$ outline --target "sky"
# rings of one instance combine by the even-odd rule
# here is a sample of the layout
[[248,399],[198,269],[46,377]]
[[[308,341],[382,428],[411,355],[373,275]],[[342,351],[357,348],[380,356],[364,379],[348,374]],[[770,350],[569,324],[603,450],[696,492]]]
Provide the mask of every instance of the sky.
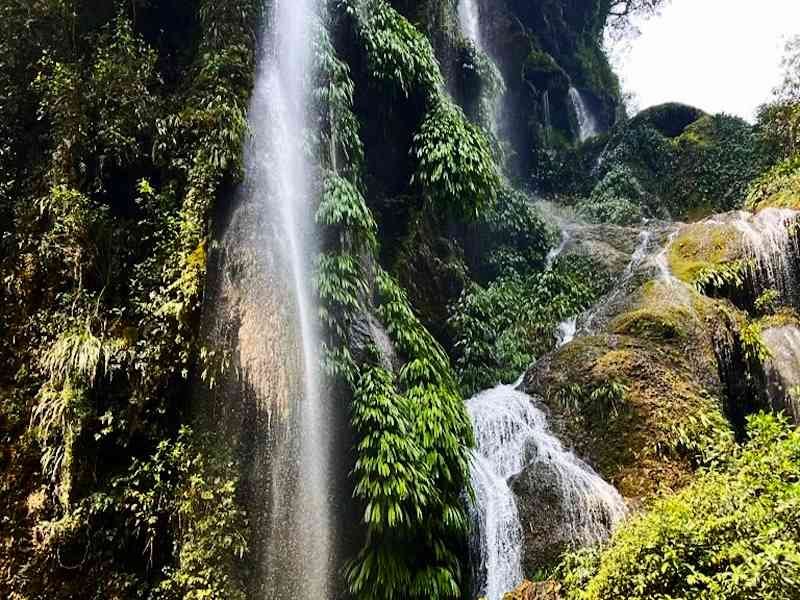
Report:
[[678,101],[696,106],[708,112],[726,112],[752,121],[758,106],[768,100],[772,90],[781,80],[780,62],[787,38],[800,34],[800,0],[671,0],[658,15],[638,24],[641,35],[623,47],[617,44],[612,50],[617,71],[621,76],[624,90],[634,94],[636,105],[641,109],[667,101]]

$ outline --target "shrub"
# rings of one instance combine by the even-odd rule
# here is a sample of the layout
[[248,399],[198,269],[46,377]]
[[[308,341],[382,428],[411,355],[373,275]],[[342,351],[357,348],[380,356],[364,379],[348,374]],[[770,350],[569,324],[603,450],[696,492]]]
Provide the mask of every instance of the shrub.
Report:
[[728,458],[715,468],[704,471],[683,491],[656,501],[646,513],[629,521],[614,536],[608,549],[598,556],[584,553],[567,559],[562,565],[563,579],[569,586],[566,597],[575,600],[672,598],[677,600],[746,598],[754,600],[797,597],[800,591],[800,433],[781,418],[761,414],[748,419],[748,440],[745,445],[723,455]]
[[417,169],[412,178],[412,184],[417,184],[426,198],[443,213],[449,213],[468,220],[475,220],[482,210],[492,206],[497,198],[501,183],[489,143],[481,130],[467,120],[462,110],[449,100],[442,98],[427,114],[414,140],[411,152],[417,163]]

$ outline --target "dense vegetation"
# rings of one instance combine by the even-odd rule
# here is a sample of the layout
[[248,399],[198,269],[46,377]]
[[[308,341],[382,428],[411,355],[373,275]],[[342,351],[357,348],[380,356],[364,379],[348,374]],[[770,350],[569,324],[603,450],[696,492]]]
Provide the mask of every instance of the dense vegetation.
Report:
[[229,568],[246,550],[245,519],[235,500],[238,476],[224,448],[185,427],[189,376],[198,356],[196,319],[202,294],[209,215],[221,192],[237,180],[253,67],[255,2],[182,4],[169,2],[1,2],[0,63],[2,87],[2,243],[2,356],[0,424],[7,451],[3,452],[1,595],[15,597],[241,597],[241,586]]
[[[324,336],[321,358],[336,403],[347,412],[353,438],[349,485],[358,508],[360,538],[342,574],[351,596],[364,600],[463,598],[469,586],[467,556],[470,451],[474,441],[464,397],[498,382],[510,382],[557,347],[557,324],[594,304],[614,284],[593,256],[547,257],[559,238],[532,200],[532,189],[572,208],[582,221],[607,225],[636,225],[646,217],[689,218],[746,206],[800,208],[800,52],[793,45],[786,63],[786,82],[753,127],[737,118],[670,104],[625,119],[618,83],[600,46],[604,28],[626,29],[629,14],[657,10],[659,0],[498,1],[486,53],[459,34],[453,2],[338,0],[329,3],[314,40],[314,115],[319,135],[307,143],[319,166],[316,220],[322,243],[315,274]],[[248,595],[253,540],[240,459],[212,425],[198,417],[197,389],[213,384],[223,361],[199,334],[209,248],[243,174],[241,151],[248,134],[246,111],[256,69],[257,32],[266,22],[258,0],[34,0],[0,0],[0,496],[0,596],[12,598],[244,599]],[[746,260],[692,262],[693,310],[641,308],[612,322],[612,333],[581,345],[577,372],[599,356],[605,365],[556,390],[553,401],[574,408],[586,448],[613,435],[615,446],[594,461],[610,480],[624,466],[623,484],[648,496],[664,473],[671,489],[621,530],[606,549],[566,556],[558,572],[568,598],[781,598],[798,591],[798,436],[782,419],[750,414],[768,351],[759,335],[766,321],[795,318],[775,290],[750,294]],[[712,364],[694,321],[702,321],[743,369],[718,407],[701,388],[706,380],[684,364],[687,348]],[[580,145],[569,87],[579,87],[605,133]],[[700,411],[694,429],[671,417],[675,409]],[[491,121],[500,100],[508,123]]]

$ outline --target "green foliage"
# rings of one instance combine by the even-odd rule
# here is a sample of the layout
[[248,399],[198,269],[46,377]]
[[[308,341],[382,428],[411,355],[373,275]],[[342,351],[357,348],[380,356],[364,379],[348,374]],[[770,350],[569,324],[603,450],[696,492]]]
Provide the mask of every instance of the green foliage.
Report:
[[[317,274],[321,318],[325,327],[323,363],[328,373],[343,382],[352,392],[351,422],[356,439],[356,463],[353,470],[354,494],[363,511],[362,521],[367,531],[365,543],[347,567],[346,578],[351,595],[362,599],[425,598],[458,598],[462,584],[459,551],[466,538],[467,526],[463,494],[468,485],[468,449],[472,444],[472,431],[446,355],[414,314],[404,291],[378,264],[377,226],[361,191],[360,163],[361,147],[355,120],[352,116],[352,84],[329,45],[319,58],[329,67],[326,94],[338,94],[341,101],[336,110],[321,114],[325,133],[319,149],[328,167],[322,200],[316,217],[325,235],[325,252],[319,257]],[[370,312],[380,321],[404,364],[396,373],[386,370],[374,345],[355,354],[351,336],[353,322]],[[399,31],[365,32],[372,44],[389,44],[381,52],[406,52],[402,43],[399,49],[388,38],[410,34],[405,21],[396,21]],[[396,18],[386,4],[373,3],[381,9],[374,19]],[[383,67],[395,60],[405,63],[409,57],[381,57]],[[338,141],[339,131],[348,138],[349,152]],[[398,77],[405,83],[411,77],[400,69]],[[362,27],[375,26],[371,21],[362,22]]]
[[708,264],[699,269],[694,277],[694,285],[699,292],[708,295],[724,290],[733,290],[740,289],[744,284],[745,278],[750,262],[746,260],[737,260],[732,262]]
[[151,595],[158,600],[188,599],[244,600],[241,583],[234,580],[232,575],[236,564],[247,551],[245,516],[236,499],[237,482],[233,464],[224,462],[203,452],[190,430],[184,427],[174,441],[165,440],[159,443],[155,453],[146,461],[134,461],[128,475],[115,481],[112,487],[120,494],[122,511],[133,534],[143,541],[145,553],[152,557],[165,522],[171,524],[178,531],[173,546],[174,565],[164,568],[165,577]]
[[568,558],[562,566],[567,598],[588,600],[621,597],[632,599],[667,598],[681,599],[788,598],[800,594],[800,493],[800,434],[779,418],[759,415],[748,418],[748,443],[732,450],[728,443],[716,467],[702,472],[685,490],[656,501],[648,512],[632,519],[614,536],[608,549],[599,555],[586,553]]
[[567,384],[559,388],[555,393],[554,398],[564,410],[575,412],[579,411],[591,418],[602,422],[612,418],[617,418],[624,409],[628,392],[628,388],[622,381],[610,380],[594,386],[586,386],[575,383]]
[[646,215],[692,217],[710,212],[731,210],[742,206],[749,185],[768,165],[770,159],[753,127],[740,119],[723,114],[710,116],[690,107],[671,104],[648,109],[627,123],[622,123],[613,131],[603,155],[597,182],[592,195],[593,205],[608,199],[621,197],[641,204]]
[[[196,515],[195,525],[205,530],[186,537],[187,523],[159,522],[160,546],[176,544],[174,554],[156,554],[150,567],[141,564],[142,545],[122,532],[118,521],[87,517],[86,503],[112,494],[112,483],[182,423],[186,380],[195,356],[196,325],[204,282],[209,218],[220,189],[238,181],[254,61],[253,29],[257,3],[253,0],[218,3],[205,0],[185,6],[143,2],[0,2],[0,95],[3,99],[0,116],[0,178],[0,217],[2,233],[0,328],[3,338],[20,340],[14,351],[1,354],[0,386],[17,385],[13,376],[25,364],[31,435],[42,455],[42,485],[58,503],[45,502],[26,535],[39,530],[54,533],[41,548],[26,536],[2,566],[30,574],[15,592],[30,597],[144,597],[160,584],[168,568],[189,574],[207,563],[219,571],[202,577],[226,578],[232,563],[214,559],[214,548],[226,549],[219,522]],[[175,597],[200,597],[217,584],[183,581]],[[60,564],[75,558],[82,568],[65,576]],[[213,592],[217,598],[237,597],[234,588]],[[192,489],[175,487],[169,493],[180,495],[192,499]],[[13,291],[14,303],[5,303],[7,291]],[[177,38],[183,43],[179,51],[170,45]],[[24,485],[38,484],[31,474]],[[206,539],[201,549],[193,540]]]
[[778,163],[764,173],[750,185],[747,195],[746,206],[753,211],[768,207],[789,208],[800,208],[800,153]]
[[772,315],[777,311],[781,295],[779,291],[771,288],[763,292],[754,302],[754,308],[758,315]]
[[508,186],[504,186],[496,203],[480,213],[478,225],[483,265],[478,269],[480,278],[490,280],[510,270],[520,273],[526,273],[544,266],[545,260],[551,245],[553,235],[542,218],[539,211],[530,199],[525,195],[512,189]]
[[368,0],[364,3],[353,0],[343,0],[342,4],[349,15],[355,17],[358,34],[365,49],[370,73],[376,81],[393,86],[396,91],[407,97],[413,93],[422,93],[427,100],[435,99],[444,83],[433,49],[427,37],[402,16],[385,0]]
[[586,277],[585,265],[560,261],[552,270],[532,274],[507,273],[484,287],[474,284],[463,293],[451,311],[452,316],[449,323],[455,339],[456,363],[462,388],[467,395],[500,383],[512,381],[533,362],[535,358],[552,349],[556,342],[555,334],[558,323],[586,309],[598,295],[599,290],[587,282],[600,283]]
[[329,169],[337,175],[341,169],[345,177],[357,182],[360,177],[360,171],[364,157],[364,150],[359,135],[359,122],[352,110],[355,87],[350,77],[349,66],[337,57],[335,49],[326,30],[322,29],[319,33],[315,46],[315,65],[318,76],[314,90],[314,98],[320,110],[319,119],[321,139],[319,144],[327,150],[321,153]]
[[591,223],[604,223],[624,226],[639,223],[642,219],[642,210],[638,205],[625,198],[619,197],[605,197],[595,198],[593,193],[593,197],[580,202],[575,206],[580,217]]
[[411,182],[417,184],[426,198],[441,210],[469,220],[475,220],[482,210],[494,204],[500,187],[500,180],[488,141],[480,129],[469,123],[460,108],[447,99],[441,99],[428,113],[414,139],[414,144],[411,152],[418,165]]
[[738,332],[738,337],[744,352],[744,355],[748,362],[755,364],[762,365],[772,357],[771,352],[763,340],[761,333],[762,327],[756,322],[745,321],[741,323]]

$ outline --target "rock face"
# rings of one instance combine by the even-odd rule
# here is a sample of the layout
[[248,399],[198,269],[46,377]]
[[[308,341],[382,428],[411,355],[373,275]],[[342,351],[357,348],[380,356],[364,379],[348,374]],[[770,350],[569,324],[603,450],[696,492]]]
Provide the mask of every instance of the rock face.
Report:
[[[536,362],[525,375],[520,388],[549,408],[549,424],[561,440],[631,501],[685,486],[710,442],[742,433],[747,415],[771,407],[793,412],[796,403],[790,390],[800,379],[796,366],[800,337],[795,314],[790,308],[759,318],[755,298],[769,288],[789,307],[794,296],[783,291],[785,273],[794,270],[793,246],[791,215],[757,215],[740,211],[717,215],[695,224],[655,228],[649,233],[659,239],[635,262],[631,257],[630,234],[608,235],[621,229],[584,230],[563,248],[566,254],[584,246],[614,248],[598,260],[617,275],[615,288],[578,322],[584,324],[577,338]],[[524,564],[528,575],[554,560],[566,546],[557,526],[564,521],[543,465],[534,465],[512,481],[526,538]],[[749,270],[728,279],[726,273],[739,263]],[[773,356],[768,361],[758,352],[762,343]],[[792,262],[789,266],[776,264],[773,255]],[[629,257],[628,266],[619,271],[623,260],[616,255]],[[709,270],[724,275],[707,278]]]
[[[651,265],[642,267],[644,272],[631,278],[631,286],[609,303],[595,333],[578,338],[537,362],[525,375],[522,387],[528,394],[540,398],[551,412],[551,425],[560,437],[628,498],[648,496],[663,488],[677,488],[685,483],[692,469],[689,459],[680,450],[678,431],[700,436],[710,429],[726,426],[721,410],[724,391],[716,349],[727,326],[717,301],[705,297],[673,278],[661,276]],[[536,485],[536,473],[516,484],[522,512],[536,510],[536,506],[548,505],[548,490]],[[530,564],[553,554],[555,549],[531,548],[527,560]],[[656,278],[641,284],[647,273]]]

